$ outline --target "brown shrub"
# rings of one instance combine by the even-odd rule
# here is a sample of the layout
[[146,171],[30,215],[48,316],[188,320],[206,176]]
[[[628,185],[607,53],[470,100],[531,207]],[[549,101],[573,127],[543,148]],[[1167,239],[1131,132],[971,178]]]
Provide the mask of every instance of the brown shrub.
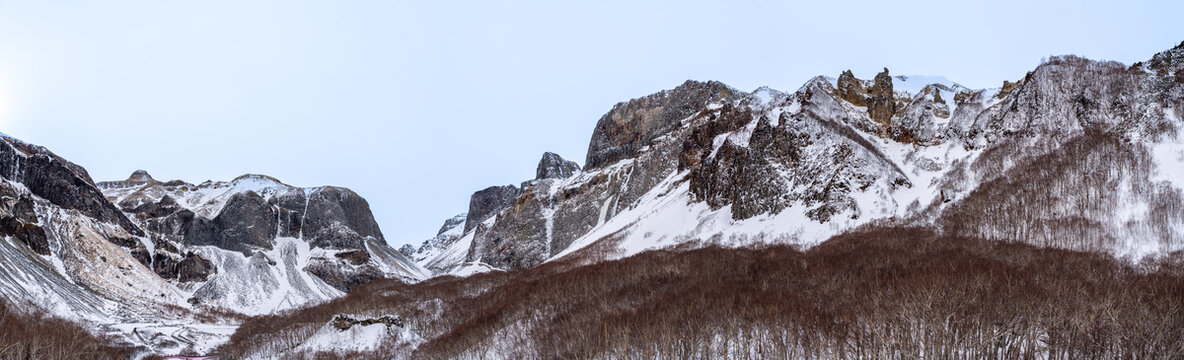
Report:
[[128,345],[120,343],[112,338],[93,334],[78,324],[67,320],[51,316],[37,310],[28,311],[21,308],[35,309],[35,306],[18,306],[0,298],[0,359],[128,359],[133,355],[134,349]]

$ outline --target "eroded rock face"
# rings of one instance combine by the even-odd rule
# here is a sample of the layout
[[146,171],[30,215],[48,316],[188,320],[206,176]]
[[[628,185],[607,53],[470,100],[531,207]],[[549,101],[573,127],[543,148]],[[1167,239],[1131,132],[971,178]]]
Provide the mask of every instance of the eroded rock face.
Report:
[[344,292],[347,292],[357,286],[368,283],[375,280],[383,278],[383,272],[371,264],[365,263],[362,265],[352,265],[350,259],[338,258],[333,259],[317,257],[310,259],[308,264],[305,269],[311,274],[319,278],[329,285]]
[[896,112],[895,94],[893,90],[892,79],[887,68],[883,71],[875,76],[872,87],[868,90],[867,109],[871,119],[887,127],[892,117]]
[[45,230],[38,225],[38,219],[34,207],[33,200],[7,182],[0,182],[0,236],[10,236],[18,241],[27,245],[34,252],[41,255],[50,255],[50,250]]
[[329,249],[365,249],[364,242],[367,237],[385,241],[365,199],[348,189],[337,187],[324,187],[309,196],[308,209],[304,219],[304,235],[313,246]]
[[369,261],[371,257],[368,252],[361,250],[349,250],[336,253],[335,256],[336,257],[343,259],[349,262],[353,265],[361,265]]
[[181,282],[205,282],[207,278],[217,272],[212,262],[192,252],[189,252],[183,257],[178,260],[164,253],[157,253],[154,257],[152,262],[154,271],[163,278],[167,280],[173,280]]
[[868,95],[862,81],[856,78],[850,70],[846,70],[840,74],[836,82],[836,95],[840,98],[849,102],[857,106],[866,106]]
[[682,152],[679,157],[679,169],[683,170],[697,167],[712,151],[715,139],[718,135],[735,130],[751,121],[753,117],[751,110],[744,106],[739,107],[729,103],[724,105],[719,112],[708,113],[708,121],[694,129],[688,138],[684,140]]
[[569,161],[564,159],[557,154],[549,152],[545,152],[540,160],[536,170],[536,180],[556,178],[566,178],[571,176],[580,170],[579,166],[573,161]]
[[[798,133],[797,129],[789,127],[789,118],[784,115],[776,127],[771,126],[768,118],[760,119],[750,139],[750,147],[742,147],[726,141],[711,159],[704,152],[702,160],[691,167],[690,180],[690,190],[696,199],[707,202],[710,207],[717,208],[732,204],[732,216],[737,219],[745,219],[760,213],[777,212],[789,205],[791,199],[777,180],[778,176],[771,163],[777,163],[792,167],[798,164],[804,147],[810,144],[809,136]],[[723,127],[735,129],[752,120],[751,112],[725,121],[733,124]],[[702,124],[701,128],[718,128],[717,120]]]
[[224,249],[241,252],[248,254],[256,248],[272,249],[276,232],[276,215],[275,211],[262,196],[252,191],[234,194],[226,204],[222,211],[213,221],[217,236],[209,243],[204,244],[191,242],[195,241],[206,240],[199,237],[187,238],[191,245],[213,245]]
[[1116,127],[1146,127],[1138,132],[1156,132],[1158,127],[1168,125],[1140,97],[1147,74],[1141,69],[1132,69],[1120,63],[1094,61],[1074,56],[1058,56],[1041,65],[1027,75],[1023,81],[1013,87],[1006,98],[973,118],[974,124],[962,127],[970,131],[963,134],[967,137],[983,135],[988,142],[1018,134],[1027,136],[1059,134],[1063,135],[1078,134],[1088,129],[1108,131]]
[[[228,182],[207,182],[197,185],[177,181],[161,182],[152,179],[146,173],[138,172],[127,180],[102,183],[112,201],[116,201],[147,230],[154,245],[154,253],[134,253],[164,278],[180,282],[199,281],[209,276],[199,250],[187,247],[207,245],[240,253],[252,259],[266,259],[255,265],[271,267],[279,265],[261,252],[275,249],[279,237],[302,239],[312,248],[342,250],[310,267],[309,272],[344,289],[385,276],[382,269],[392,269],[390,276],[412,281],[422,276],[422,272],[398,252],[388,248],[365,200],[350,190],[338,187],[297,188],[265,175],[247,174]],[[139,239],[122,239],[131,244]],[[376,254],[369,251],[383,252],[389,250],[389,254]],[[284,248],[286,255],[296,248]],[[196,258],[188,252],[197,252]],[[212,293],[206,297],[218,297]]]
[[466,220],[464,232],[468,232],[482,222],[503,209],[507,207],[521,194],[522,190],[513,185],[507,185],[503,186],[494,186],[475,192],[470,199],[469,209]]
[[509,207],[500,212],[496,222],[479,224],[473,231],[473,240],[465,261],[479,261],[502,269],[514,269],[535,266],[558,254],[599,224],[636,205],[645,194],[678,169],[680,152],[691,129],[682,127],[659,139],[634,159],[611,171],[577,174],[575,179],[559,181],[553,179],[532,181]]
[[84,169],[54,154],[43,147],[31,145],[5,136],[0,136],[0,177],[22,184],[35,195],[63,208],[77,210],[83,214],[101,221],[119,225],[132,235],[144,235],[141,229],[136,226],[119,211],[114,205],[107,201]]
[[536,184],[515,199],[508,209],[502,213],[492,227],[481,223],[474,231],[473,245],[467,258],[476,259],[500,268],[522,268],[537,265],[549,257],[548,248],[550,241],[547,225],[548,220],[544,212],[548,210],[550,204],[545,195],[544,184]]
[[311,204],[304,188],[293,188],[270,199],[268,202],[274,206],[279,214],[278,218],[279,236],[287,237],[300,238],[302,233],[302,228],[306,219],[305,215],[307,208],[305,207]]
[[644,147],[650,144],[652,140],[671,131],[678,126],[680,121],[704,109],[708,104],[722,100],[735,98],[739,93],[720,82],[704,82],[688,81],[674,89],[620,103],[599,120],[593,133],[589,146],[585,169],[596,169],[623,159],[634,157]]

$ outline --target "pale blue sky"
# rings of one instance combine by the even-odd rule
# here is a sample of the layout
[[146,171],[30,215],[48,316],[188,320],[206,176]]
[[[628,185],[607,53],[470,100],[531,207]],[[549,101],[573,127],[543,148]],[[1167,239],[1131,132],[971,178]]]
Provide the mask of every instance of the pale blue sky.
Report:
[[974,1],[901,2],[897,1],[670,1],[515,2],[510,4],[446,1],[0,1],[0,131],[43,146],[87,168],[96,180],[121,179],[140,167],[160,179],[230,179],[243,173],[265,173],[299,187],[331,184],[350,187],[368,199],[388,241],[395,246],[431,237],[444,219],[467,209],[469,195],[480,188],[529,180],[543,151],[553,151],[582,164],[593,125],[614,103],[676,86],[687,79],[719,80],[746,91],[764,85],[790,92],[814,75],[836,75],[848,67],[865,79],[886,66],[895,74],[939,74],[971,87],[996,87],[1004,80],[1019,79],[1048,55],[1073,54],[1128,63],[1143,60],[1184,40],[1184,1]]

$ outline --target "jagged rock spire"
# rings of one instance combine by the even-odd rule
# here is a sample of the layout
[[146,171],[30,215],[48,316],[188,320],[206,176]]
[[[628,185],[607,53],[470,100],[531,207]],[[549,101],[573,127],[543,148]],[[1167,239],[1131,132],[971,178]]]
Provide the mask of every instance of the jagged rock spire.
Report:
[[892,83],[892,79],[887,68],[875,76],[872,87],[868,90],[869,96],[867,102],[869,116],[875,121],[886,127],[889,123],[896,111],[895,96]]

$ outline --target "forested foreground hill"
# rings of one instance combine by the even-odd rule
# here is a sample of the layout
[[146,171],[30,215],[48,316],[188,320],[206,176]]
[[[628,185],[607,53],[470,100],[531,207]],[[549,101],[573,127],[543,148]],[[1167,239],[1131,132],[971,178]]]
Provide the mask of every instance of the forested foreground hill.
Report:
[[[219,353],[234,358],[263,357],[303,358],[321,349],[316,358],[414,358],[435,359],[474,358],[566,359],[587,358],[756,359],[1023,358],[1070,359],[1103,358],[1174,359],[1184,356],[1184,259],[1179,254],[1131,264],[1104,254],[1042,248],[1030,245],[942,235],[923,228],[875,228],[841,235],[805,251],[789,246],[736,249],[713,247],[651,251],[620,260],[585,264],[579,255],[524,270],[485,273],[466,278],[439,277],[417,284],[381,280],[364,286],[342,298],[296,312],[248,320]],[[372,325],[340,330],[331,326],[341,313],[360,318],[396,315],[399,325]],[[360,348],[344,349],[338,334],[371,337],[347,342]]]

